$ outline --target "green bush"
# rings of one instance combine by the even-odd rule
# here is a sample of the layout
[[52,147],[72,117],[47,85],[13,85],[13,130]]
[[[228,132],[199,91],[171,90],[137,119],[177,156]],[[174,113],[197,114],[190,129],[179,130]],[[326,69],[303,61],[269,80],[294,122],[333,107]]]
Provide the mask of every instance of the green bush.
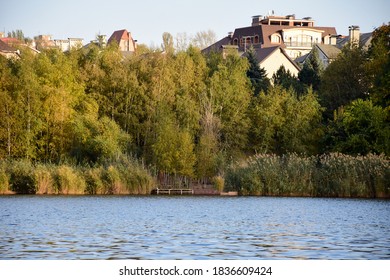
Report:
[[67,165],[61,165],[56,168],[55,174],[55,182],[57,187],[56,191],[60,194],[68,194],[73,195],[80,194],[84,194],[86,189],[86,183],[80,171]]
[[225,181],[223,177],[219,175],[217,176],[216,176],[212,178],[212,182],[214,186],[214,188],[220,192],[223,192],[224,190]]
[[35,193],[38,194],[57,194],[58,192],[57,188],[55,184],[54,175],[54,169],[52,165],[48,165],[40,164],[35,167],[34,171],[35,179]]
[[116,167],[112,165],[109,165],[104,171],[102,176],[103,182],[105,187],[104,194],[122,194],[122,192],[124,188],[123,182],[121,179],[120,173]]
[[6,170],[6,166],[5,162],[1,161],[0,162],[0,194],[7,194],[11,192],[9,187],[9,179]]
[[34,168],[31,162],[24,160],[16,160],[9,163],[7,173],[9,173],[9,182],[11,190],[18,194],[35,194],[35,183]]
[[90,195],[99,194],[105,194],[105,187],[104,183],[102,179],[103,173],[103,168],[101,167],[96,167],[92,168],[86,168],[84,171],[84,176],[86,184],[86,194],[92,194]]

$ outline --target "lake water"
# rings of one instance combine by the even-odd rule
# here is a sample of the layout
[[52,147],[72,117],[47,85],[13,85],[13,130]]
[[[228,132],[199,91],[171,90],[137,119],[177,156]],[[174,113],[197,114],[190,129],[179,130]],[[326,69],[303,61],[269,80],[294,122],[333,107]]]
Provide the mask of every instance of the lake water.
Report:
[[208,259],[376,259],[390,259],[390,201],[380,200],[297,198],[243,197],[158,197],[102,196],[4,196],[0,198],[0,259],[189,259],[199,260]]

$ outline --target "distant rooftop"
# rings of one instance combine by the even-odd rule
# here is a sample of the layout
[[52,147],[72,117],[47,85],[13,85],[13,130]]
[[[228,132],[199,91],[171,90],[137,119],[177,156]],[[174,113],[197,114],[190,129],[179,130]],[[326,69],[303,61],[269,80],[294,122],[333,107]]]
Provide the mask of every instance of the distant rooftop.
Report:
[[252,19],[252,26],[263,25],[268,25],[289,26],[298,26],[313,27],[314,25],[314,20],[310,17],[305,17],[301,19],[296,19],[295,14],[284,16],[275,16],[272,12],[272,15],[263,16],[261,15],[253,16]]

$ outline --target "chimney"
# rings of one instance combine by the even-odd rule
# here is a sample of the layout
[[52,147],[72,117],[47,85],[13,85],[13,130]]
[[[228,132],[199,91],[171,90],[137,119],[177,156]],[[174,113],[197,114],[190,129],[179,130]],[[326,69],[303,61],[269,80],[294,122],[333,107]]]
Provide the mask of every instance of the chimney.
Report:
[[255,15],[257,16],[253,16],[252,19],[252,26],[257,26],[261,24],[262,16],[263,15]]
[[360,36],[360,27],[356,25],[351,25],[353,26],[349,26],[349,38],[351,47],[355,46],[359,46]]

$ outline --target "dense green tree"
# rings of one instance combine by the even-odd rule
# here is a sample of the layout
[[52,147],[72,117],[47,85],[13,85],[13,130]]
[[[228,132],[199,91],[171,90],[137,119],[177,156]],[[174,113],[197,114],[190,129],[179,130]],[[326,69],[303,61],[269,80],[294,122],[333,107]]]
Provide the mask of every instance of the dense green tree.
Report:
[[285,89],[290,89],[290,88],[294,89],[297,93],[302,93],[304,90],[301,83],[299,82],[298,78],[291,74],[292,73],[288,70],[282,65],[277,71],[273,74],[272,79],[273,84],[277,86],[281,86]]
[[16,80],[11,71],[10,62],[4,57],[0,55],[0,158],[9,157],[13,156],[14,136],[14,127],[16,119],[15,114],[16,104],[14,101],[14,96],[11,94],[14,90],[14,85],[16,84]]
[[247,137],[249,126],[248,109],[250,101],[250,82],[246,75],[248,67],[248,62],[235,55],[230,55],[218,65],[218,70],[213,73],[212,77],[210,77],[208,97],[211,101],[214,113],[221,121],[221,146],[222,150],[227,152],[229,155],[233,155],[243,150],[247,143]]
[[42,99],[39,81],[39,77],[35,71],[34,66],[36,59],[30,52],[23,52],[23,59],[15,61],[13,67],[15,71],[14,73],[18,80],[18,83],[15,83],[14,97],[20,109],[14,112],[19,112],[18,118],[21,122],[19,123],[20,127],[20,133],[18,147],[19,152],[18,156],[32,159],[36,159],[38,156],[37,143],[42,127]]
[[354,100],[360,98],[364,99],[368,98],[369,79],[365,64],[366,60],[366,54],[363,48],[346,46],[343,49],[341,53],[323,72],[321,86],[319,93],[321,103],[326,109],[325,115],[327,119],[331,119],[334,111],[341,106],[345,106],[349,104]]
[[[176,89],[175,90],[175,100],[173,104],[173,109],[176,113],[176,117],[181,127],[185,128],[194,133],[198,132],[199,126],[200,113],[199,106],[199,93],[204,92],[206,87],[204,79],[206,74],[204,60],[195,62],[194,59],[197,55],[193,49],[193,57],[186,52],[179,52],[176,56],[173,62],[173,78]],[[201,63],[198,65],[195,63]]]
[[90,98],[86,98],[80,105],[80,110],[72,124],[72,134],[73,134],[71,154],[78,162],[88,162],[86,163],[103,162],[109,160],[113,160],[128,152],[128,147],[131,141],[130,136],[121,129],[117,123],[106,116],[99,118],[98,115],[98,107],[97,102]]
[[[370,94],[372,98],[375,103],[385,107],[389,108],[390,104],[390,90],[389,92],[390,84],[390,23],[377,28],[373,33],[373,38],[371,42],[371,45],[368,51],[369,60],[367,64],[368,71],[371,75],[373,83],[370,89]],[[388,109],[389,114],[390,113],[390,109]]]
[[318,91],[320,86],[321,79],[321,75],[323,70],[323,66],[322,63],[319,58],[318,52],[316,47],[313,47],[313,48],[309,56],[306,60],[303,66],[298,75],[298,77],[299,81],[309,87],[313,87],[313,90]]
[[39,84],[42,103],[42,130],[41,137],[38,141],[40,143],[40,157],[48,161],[58,161],[66,157],[71,147],[71,140],[69,136],[71,125],[75,115],[77,107],[84,93],[84,86],[78,81],[77,76],[74,70],[76,62],[70,59],[60,51],[55,49],[46,51],[43,55],[38,55],[34,66],[36,72],[39,77]]
[[256,55],[255,49],[254,49],[252,45],[247,52],[246,55],[247,58],[249,63],[249,68],[247,71],[247,75],[249,78],[251,82],[253,89],[255,97],[256,95],[257,97],[261,90],[262,91],[266,92],[269,86],[270,86],[270,82],[266,74],[266,73],[265,69],[260,67]]
[[348,154],[360,154],[365,155],[369,153],[383,153],[389,156],[390,152],[390,126],[386,119],[386,113],[381,107],[373,105],[372,101],[359,99],[354,101],[349,105],[344,108],[339,109],[334,120],[330,125],[327,137],[328,150],[332,151],[336,151]]
[[251,139],[251,147],[254,151],[262,153],[274,153],[281,154],[289,152],[308,153],[313,154],[317,152],[317,145],[318,141],[322,135],[321,122],[321,108],[314,94],[310,91],[302,97],[298,98],[293,89],[286,90],[280,86],[276,86],[269,89],[267,94],[261,93],[252,104],[251,113],[252,126],[250,131]]
[[166,114],[160,116],[159,121],[159,125],[157,126],[155,131],[156,135],[156,139],[152,146],[154,164],[157,166],[158,170],[166,173],[184,176],[194,176],[195,157],[193,140],[189,131],[182,129],[177,125],[172,117]]

